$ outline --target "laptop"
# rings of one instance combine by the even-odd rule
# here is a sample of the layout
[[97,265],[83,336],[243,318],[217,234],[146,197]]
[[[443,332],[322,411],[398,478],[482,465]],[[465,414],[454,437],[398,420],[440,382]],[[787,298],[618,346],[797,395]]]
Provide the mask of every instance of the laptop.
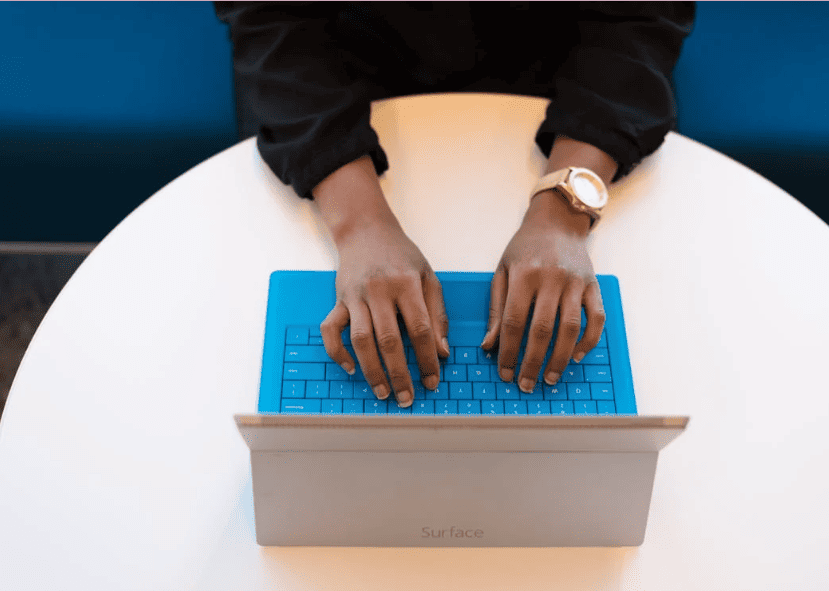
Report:
[[525,393],[496,376],[495,356],[480,349],[488,316],[491,273],[439,272],[449,323],[450,358],[441,362],[441,385],[434,391],[422,387],[409,341],[402,330],[415,386],[415,403],[404,410],[393,399],[378,401],[359,371],[350,377],[326,355],[318,327],[335,304],[335,272],[276,271],[270,278],[258,412],[234,417],[251,453],[256,538],[262,546],[638,546],[644,538],[659,451],[686,429],[688,416],[637,416],[618,279],[605,274],[598,277],[606,314],[605,329],[597,346],[578,365],[571,361],[558,384],[550,387],[540,379],[532,393]]

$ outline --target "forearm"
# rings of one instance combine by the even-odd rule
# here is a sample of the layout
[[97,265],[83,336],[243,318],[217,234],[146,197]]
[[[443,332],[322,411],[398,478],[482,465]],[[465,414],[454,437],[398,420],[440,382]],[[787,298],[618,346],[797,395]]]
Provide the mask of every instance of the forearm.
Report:
[[392,225],[399,228],[399,224],[384,196],[372,160],[369,156],[364,156],[339,168],[324,179],[311,190],[324,222],[327,226],[337,247],[357,231],[366,231],[377,225]]
[[603,181],[605,185],[609,185],[618,168],[616,161],[608,154],[592,145],[563,136],[559,136],[555,139],[544,175],[570,166],[574,166],[587,168],[596,173]]

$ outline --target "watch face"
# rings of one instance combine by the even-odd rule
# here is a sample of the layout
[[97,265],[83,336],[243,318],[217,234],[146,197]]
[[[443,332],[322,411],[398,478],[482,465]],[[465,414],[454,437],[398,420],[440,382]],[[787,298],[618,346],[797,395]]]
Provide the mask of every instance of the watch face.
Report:
[[593,208],[599,208],[604,206],[607,201],[607,194],[600,180],[593,177],[592,173],[582,172],[576,172],[570,179],[570,183],[578,198],[586,205]]

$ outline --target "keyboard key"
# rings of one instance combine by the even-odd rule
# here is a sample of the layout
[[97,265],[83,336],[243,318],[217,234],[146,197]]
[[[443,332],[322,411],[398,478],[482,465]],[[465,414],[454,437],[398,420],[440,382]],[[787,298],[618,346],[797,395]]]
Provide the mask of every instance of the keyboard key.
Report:
[[341,399],[353,397],[353,391],[354,385],[352,382],[344,381],[330,381],[329,394],[330,398],[336,398]]
[[607,344],[607,340],[606,329],[602,331],[600,338],[597,344],[597,347],[602,347],[606,348],[608,346]]
[[536,382],[532,392],[528,393],[519,390],[519,395],[521,400],[543,400],[543,388],[542,383]]
[[321,336],[309,336],[309,345],[322,345],[325,343],[324,342]]
[[473,382],[473,398],[479,400],[492,400],[496,399],[496,388],[495,384],[488,382]]
[[551,414],[558,415],[570,415],[574,414],[573,402],[567,401],[554,401],[550,403],[551,405]]
[[332,362],[327,354],[323,346],[299,345],[290,345],[285,347],[285,361],[290,362]]
[[592,397],[593,400],[613,400],[614,398],[612,385],[608,383],[591,383],[590,385]]
[[370,400],[364,401],[364,410],[365,414],[386,414],[388,407],[388,400],[377,400],[375,397],[375,400]]
[[491,365],[497,363],[497,352],[495,349],[488,351],[478,347],[477,352],[478,359],[477,360],[479,364]]
[[412,407],[412,414],[434,414],[435,410],[435,402],[432,400],[415,400]]
[[610,365],[589,365],[584,367],[585,381],[590,382],[611,382]]
[[571,364],[566,367],[564,372],[561,377],[561,381],[566,382],[583,382],[585,381],[583,373],[582,366],[578,365],[573,365]]
[[490,367],[490,372],[491,380],[489,381],[496,382],[502,382],[498,369],[497,363],[497,359],[495,364]]
[[292,399],[282,398],[281,412],[286,413],[290,413],[311,414],[320,413],[321,407],[321,400],[319,399],[314,400],[304,399]]
[[467,366],[467,373],[469,381],[476,382],[489,382],[491,377],[490,372],[490,366],[486,365],[478,365],[476,364]]
[[568,398],[571,400],[590,400],[590,389],[588,384],[584,383],[567,383]]
[[455,347],[455,364],[472,364],[477,362],[477,347]]
[[354,382],[365,382],[366,380],[358,361],[357,360],[356,355],[352,355],[352,360],[353,358],[356,364],[355,367],[355,373],[348,378]]
[[321,334],[320,325],[316,324],[308,327],[309,331],[309,341],[311,337],[312,338],[317,337],[321,338]]
[[544,400],[567,400],[567,384],[559,382],[552,386],[544,384]]
[[415,396],[418,397],[418,392],[423,392],[425,399],[432,400],[444,400],[449,399],[450,385],[445,382],[441,382],[435,390],[431,390],[423,388],[421,383],[420,386],[421,390],[418,389],[418,384],[415,385]]
[[519,399],[519,390],[516,384],[502,382],[498,382],[496,385],[496,390],[497,398],[501,400],[514,399]]
[[339,380],[344,381],[349,380],[350,376],[346,373],[344,369],[337,364],[329,362],[325,364],[326,366],[326,380],[331,381]]
[[353,394],[355,398],[366,399],[376,399],[372,389],[366,382],[359,382],[353,384]]
[[575,414],[596,414],[597,412],[596,401],[586,401],[580,400],[574,402],[574,406]]
[[616,414],[614,402],[605,400],[601,400],[596,402],[597,406],[597,410],[598,414]]
[[527,414],[527,402],[521,401],[514,401],[510,400],[504,402],[504,413],[508,415],[523,415]]
[[458,402],[458,414],[480,414],[481,410],[480,402],[475,400],[462,400]]
[[540,414],[550,414],[550,402],[544,401],[531,401],[527,403],[527,414],[535,415]]
[[440,400],[435,402],[435,414],[457,414],[457,401],[451,400]]
[[305,398],[329,398],[329,382],[323,381],[308,381],[306,384],[306,391]]
[[308,345],[309,331],[308,327],[300,326],[288,326],[286,332],[286,345]]
[[283,379],[288,380],[323,380],[325,377],[325,364],[321,363],[284,363]]
[[483,401],[481,404],[482,408],[481,410],[482,414],[504,414],[504,401]]
[[449,384],[450,395],[450,399],[471,399],[473,395],[472,384],[468,382],[453,382]]
[[343,406],[343,414],[363,414],[363,400],[347,400],[342,400]]
[[453,381],[465,382],[467,379],[466,365],[460,365],[454,364],[452,365],[446,365],[444,369],[444,380],[448,382],[455,382]]
[[419,369],[417,365],[411,365],[411,364],[407,366],[407,367],[411,377],[412,381],[415,382],[420,380],[420,374]]
[[596,347],[585,355],[581,363],[583,365],[595,364],[600,365],[609,363],[608,349],[603,347]]
[[486,333],[486,325],[482,323],[478,326],[472,327],[466,326],[462,326],[450,324],[449,329],[448,339],[450,346],[457,347],[478,347],[483,340]]
[[388,414],[412,414],[412,407],[408,407],[404,408],[400,407],[396,402],[389,402],[387,409]]
[[290,398],[303,398],[305,395],[305,381],[283,381],[282,396]]
[[335,400],[327,399],[321,401],[321,412],[331,414],[341,414],[343,407],[343,400]]

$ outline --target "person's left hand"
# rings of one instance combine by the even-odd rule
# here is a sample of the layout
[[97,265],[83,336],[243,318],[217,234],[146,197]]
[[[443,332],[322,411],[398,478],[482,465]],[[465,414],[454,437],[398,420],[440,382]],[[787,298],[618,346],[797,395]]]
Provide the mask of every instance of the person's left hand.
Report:
[[[605,316],[598,282],[587,252],[586,243],[590,228],[590,216],[576,211],[557,193],[547,189],[534,197],[520,227],[505,249],[492,280],[488,329],[481,346],[488,351],[499,342],[498,367],[502,381],[513,381],[519,350],[531,308],[534,304],[526,348],[517,381],[521,391],[531,392],[537,383],[543,361],[552,337],[557,313],[560,317],[557,338],[549,361],[544,371],[544,381],[551,385],[557,382],[571,358],[580,361],[598,342],[604,326]],[[586,310],[587,324],[583,336],[579,341],[582,305]]]

